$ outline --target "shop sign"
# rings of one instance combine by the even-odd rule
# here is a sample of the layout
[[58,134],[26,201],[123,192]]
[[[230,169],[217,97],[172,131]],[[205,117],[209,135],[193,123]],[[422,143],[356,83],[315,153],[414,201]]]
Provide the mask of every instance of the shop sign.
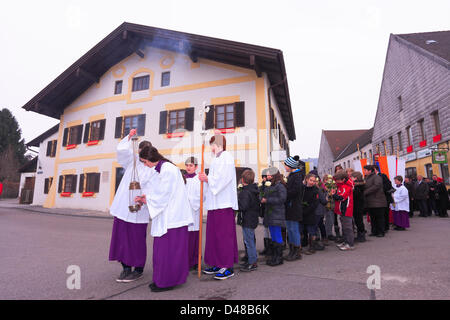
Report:
[[437,164],[443,164],[447,163],[447,151],[433,151],[432,154],[432,163]]
[[422,149],[424,150],[417,151],[417,158],[419,159],[427,157],[432,155],[432,153],[431,149],[427,148],[428,149]]

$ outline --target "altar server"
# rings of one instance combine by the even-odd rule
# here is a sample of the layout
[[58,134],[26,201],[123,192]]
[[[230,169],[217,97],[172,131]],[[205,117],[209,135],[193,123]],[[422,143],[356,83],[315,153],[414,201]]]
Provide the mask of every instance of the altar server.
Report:
[[410,227],[409,220],[409,193],[407,189],[403,184],[403,176],[396,176],[394,179],[395,184],[394,189],[396,190],[393,194],[393,198],[394,202],[390,204],[391,210],[393,211],[394,225],[395,225],[394,229],[398,231],[403,231]]
[[199,174],[199,180],[205,182],[206,187],[206,206],[208,211],[207,218],[204,261],[211,267],[203,270],[204,273],[214,275],[215,279],[222,280],[234,276],[233,266],[238,260],[238,251],[234,210],[238,210],[236,175],[234,160],[232,155],[226,151],[226,140],[223,135],[217,134],[210,139],[210,145],[213,156],[208,175],[203,172]]
[[[121,262],[123,269],[116,281],[119,282],[129,282],[137,280],[142,276],[147,254],[146,240],[147,228],[149,220],[149,211],[144,207],[137,212],[130,212],[129,207],[129,185],[132,177],[133,163],[133,156],[136,157],[136,166],[138,174],[141,179],[141,187],[151,188],[153,180],[154,170],[144,166],[139,160],[137,154],[133,154],[133,150],[131,137],[136,134],[136,130],[132,129],[128,135],[120,141],[117,147],[117,161],[125,170],[125,171],[116,193],[110,209],[110,213],[114,218],[109,255],[109,260]],[[139,150],[146,146],[151,146],[151,142],[143,141],[139,145]]]
[[152,222],[151,229],[151,234],[154,238],[153,249],[153,281],[149,286],[152,292],[158,292],[170,290],[176,286],[185,283],[188,275],[188,245],[189,237],[188,226],[194,223],[187,194],[184,179],[180,170],[171,162],[162,156],[155,147],[144,147],[140,153],[140,159],[147,167],[152,168],[156,171],[155,183],[158,187],[150,190],[143,189],[143,197],[139,200],[147,205]]
[[188,247],[189,257],[189,268],[194,270],[197,269],[198,265],[199,233],[200,204],[200,185],[201,183],[196,172],[198,165],[198,160],[194,157],[190,157],[185,161],[186,171],[187,172],[184,176],[186,180],[186,185],[187,193],[194,222],[188,227],[189,233],[189,243]]

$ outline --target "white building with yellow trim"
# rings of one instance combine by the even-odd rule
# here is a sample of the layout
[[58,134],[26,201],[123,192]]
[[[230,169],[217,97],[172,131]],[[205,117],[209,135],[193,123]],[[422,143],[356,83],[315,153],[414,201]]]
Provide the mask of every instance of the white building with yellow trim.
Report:
[[[59,208],[74,208],[107,211],[113,199],[120,179],[121,169],[116,160],[116,147],[121,138],[127,135],[131,128],[137,128],[140,139],[149,140],[164,155],[182,168],[186,158],[190,156],[201,158],[201,134],[202,122],[199,113],[204,104],[211,106],[206,118],[207,140],[216,132],[224,133],[227,141],[227,149],[233,153],[238,169],[251,168],[260,176],[262,170],[270,165],[281,166],[280,154],[289,154],[289,142],[296,139],[283,56],[280,50],[132,24],[124,23],[78,60],[25,105],[25,109],[59,119],[61,123],[27,144],[41,147],[39,157],[42,168],[36,176],[33,204]],[[206,147],[205,168],[209,167],[210,153]]]

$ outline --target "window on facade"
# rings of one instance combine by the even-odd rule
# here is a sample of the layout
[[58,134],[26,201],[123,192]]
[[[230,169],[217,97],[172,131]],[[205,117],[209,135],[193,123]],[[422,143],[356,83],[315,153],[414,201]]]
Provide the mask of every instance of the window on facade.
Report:
[[66,138],[64,146],[67,145],[73,145],[80,144],[81,142],[81,138],[83,127],[83,125],[78,125],[80,126],[74,126],[64,129],[67,130],[65,133]]
[[170,85],[170,72],[163,72],[161,76],[161,87],[168,86]]
[[122,92],[122,87],[123,81],[121,80],[117,81],[116,80],[115,85],[114,94],[121,94]]
[[181,109],[183,110],[178,110],[170,111],[169,116],[169,126],[168,131],[169,133],[173,133],[176,129],[184,129],[185,127],[185,109]]
[[235,119],[234,110],[234,104],[231,104],[227,105],[222,105],[216,106],[216,129],[234,128],[234,117]]
[[100,173],[86,173],[81,175],[80,176],[80,187],[79,191],[80,193],[85,192],[89,192],[98,193],[99,191],[100,177]]
[[48,177],[50,178],[46,178],[44,182],[44,194],[48,194],[51,187],[53,181],[53,177]]
[[425,140],[424,123],[424,119],[422,119],[418,121],[420,135],[421,139],[420,141],[421,141]]
[[138,126],[138,116],[127,116],[129,117],[124,117],[123,130],[123,137],[127,136],[131,130],[131,129],[139,127]]
[[402,140],[402,136],[401,132],[398,132],[397,134],[398,138],[398,142],[399,150],[403,150]]
[[409,177],[411,179],[416,179],[417,177],[417,171],[416,167],[408,167],[410,168],[406,168],[405,171],[406,177]]
[[437,135],[441,134],[441,131],[439,117],[438,111],[436,111],[432,113],[433,120],[434,126],[434,131],[435,135]]
[[63,192],[69,192],[73,193],[76,187],[76,181],[77,175],[65,175],[64,178],[63,188]]
[[403,104],[402,97],[400,94],[400,97],[399,95],[397,99],[398,103],[398,107],[399,111],[402,111],[403,109]]
[[149,88],[149,84],[150,76],[148,75],[144,76],[138,77],[133,78],[132,91],[138,91],[145,90]]
[[426,164],[425,167],[426,176],[430,179],[431,179],[433,175],[432,164]]
[[99,140],[100,138],[101,125],[101,121],[94,121],[96,122],[91,122],[90,128],[89,141]]
[[46,156],[51,157],[55,157],[56,153],[57,140],[47,141],[47,149]]
[[444,163],[446,164],[440,164],[440,169],[441,175],[445,183],[446,184],[450,184],[449,172],[448,163]]
[[411,126],[409,126],[406,128],[407,136],[408,146],[411,146],[412,144],[412,130]]

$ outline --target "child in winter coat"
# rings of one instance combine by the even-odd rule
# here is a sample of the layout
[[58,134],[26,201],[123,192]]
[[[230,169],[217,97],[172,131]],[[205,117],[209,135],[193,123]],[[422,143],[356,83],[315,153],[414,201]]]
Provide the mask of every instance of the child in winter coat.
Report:
[[241,178],[242,188],[239,188],[238,197],[238,204],[240,213],[242,217],[241,226],[242,224],[243,238],[248,258],[240,270],[245,272],[252,271],[257,269],[257,255],[255,237],[255,230],[258,224],[258,221],[260,210],[259,191],[257,186],[254,182],[255,174],[252,169],[247,169],[242,174]]
[[267,178],[266,187],[263,193],[260,194],[261,203],[265,205],[264,226],[268,226],[271,237],[272,256],[269,257],[267,263],[270,266],[276,266],[283,263],[282,251],[283,247],[283,241],[281,228],[285,226],[285,204],[287,196],[287,191],[283,177],[275,167],[269,167],[267,174]]
[[337,186],[337,190],[332,190],[333,198],[335,201],[335,213],[340,216],[344,241],[340,244],[337,245],[339,249],[345,251],[354,249],[353,215],[353,194],[352,183],[348,181],[348,174],[343,171],[338,171],[334,176]]
[[304,189],[302,200],[303,208],[303,215],[300,227],[301,232],[306,228],[306,232],[308,233],[308,241],[309,245],[308,250],[304,253],[308,255],[315,253],[316,230],[317,228],[315,211],[316,211],[319,201],[319,191],[315,184],[316,182],[316,176],[310,172],[305,179],[306,183]]

